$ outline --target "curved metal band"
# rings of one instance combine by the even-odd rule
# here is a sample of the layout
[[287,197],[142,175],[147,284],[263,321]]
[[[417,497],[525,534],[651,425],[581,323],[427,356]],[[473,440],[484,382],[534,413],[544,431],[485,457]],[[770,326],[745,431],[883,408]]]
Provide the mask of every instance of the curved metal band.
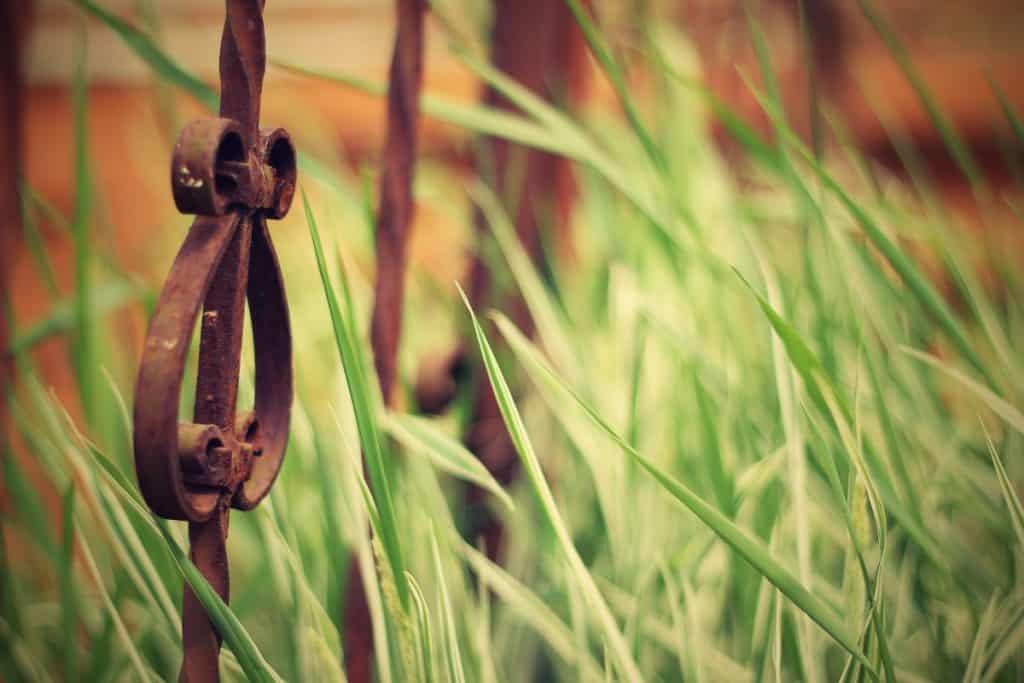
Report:
[[233,497],[232,506],[244,510],[251,509],[264,498],[275,481],[283,461],[288,435],[293,392],[292,355],[289,317],[282,275],[276,253],[271,242],[265,218],[259,213],[253,216],[252,242],[247,293],[253,336],[255,367],[255,416],[259,426],[258,445],[263,453],[254,459],[251,475],[239,488]]
[[[198,217],[194,222],[174,262],[155,309],[144,346],[134,400],[134,448],[136,475],[145,501],[161,517],[199,522],[209,519],[224,491],[219,489],[189,486],[183,480],[183,466],[178,446],[178,408],[187,355],[197,316],[226,250],[242,220],[252,220],[254,229],[247,292],[253,327],[256,364],[255,389],[261,456],[254,459],[251,475],[234,493],[233,507],[251,510],[267,493],[282,465],[287,438],[292,396],[291,344],[287,309],[281,273],[264,219],[258,214],[248,216],[236,212],[222,217]],[[223,434],[226,446],[237,449],[235,434]]]
[[220,217],[197,217],[176,257],[161,293],[151,321],[141,359],[134,400],[134,449],[136,473],[144,499],[154,512],[165,518],[198,521],[206,520],[215,509],[220,493],[215,490],[189,492],[184,485],[178,450],[178,411],[183,375],[191,338],[200,308],[225,251],[238,227],[241,217],[237,212]]

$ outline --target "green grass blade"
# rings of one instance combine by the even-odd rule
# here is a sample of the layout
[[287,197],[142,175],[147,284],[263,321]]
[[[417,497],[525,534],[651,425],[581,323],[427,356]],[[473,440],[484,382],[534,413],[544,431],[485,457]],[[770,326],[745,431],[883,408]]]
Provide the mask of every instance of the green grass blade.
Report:
[[362,355],[358,348],[354,330],[354,312],[345,285],[347,323],[337,299],[328,272],[318,229],[307,197],[303,191],[303,202],[307,223],[332,324],[337,350],[345,371],[345,377],[351,399],[361,445],[366,462],[374,498],[379,515],[381,541],[392,572],[402,609],[408,612],[410,605],[405,566],[399,539],[392,495],[385,468],[377,424],[377,407],[369,389]]
[[984,683],[991,683],[1013,657],[1017,656],[1024,641],[1024,606],[1018,605],[1014,613],[1007,619],[1002,631],[992,645],[985,671],[980,680]]
[[[735,271],[737,275],[755,297],[762,312],[781,341],[789,359],[805,383],[805,388],[809,393],[815,404],[823,413],[829,414],[819,382],[826,381],[824,370],[818,358],[795,329],[755,290],[739,271]],[[839,483],[838,472],[830,469],[829,474],[830,482],[835,488]],[[842,396],[838,397],[844,415],[850,415],[850,410]]]
[[582,679],[589,681],[598,680],[602,677],[597,662],[578,646],[573,633],[557,614],[539,596],[477,550],[464,543],[458,546],[467,563],[484,584],[516,615],[542,638],[544,644],[568,664],[577,666],[583,673]]
[[757,18],[753,14],[750,3],[745,3],[744,7],[748,29],[763,83],[766,97],[772,104],[772,108],[777,113],[778,122],[773,121],[773,125],[786,127],[786,116],[777,77],[771,62],[771,57],[767,37]]
[[435,467],[460,479],[477,485],[491,493],[510,510],[514,510],[515,506],[511,498],[477,457],[457,441],[443,433],[428,420],[410,415],[391,413],[383,417],[381,427],[385,431],[410,451],[425,455]]
[[[565,143],[544,127],[522,116],[473,104],[464,104],[425,92],[420,99],[420,107],[423,115],[481,134],[494,136],[531,147],[564,155],[566,149]],[[347,74],[333,73],[318,69],[306,67],[277,59],[270,59],[273,65],[295,74],[339,84],[371,95],[384,96],[387,90],[385,85]]]
[[432,632],[426,600],[414,577],[410,574],[407,579],[410,587],[410,592],[416,617],[417,633],[417,638],[420,656],[418,676],[420,680],[425,682],[435,680],[433,672],[433,641]]
[[887,236],[870,216],[819,163],[809,158],[813,169],[821,179],[827,189],[835,195],[865,232],[870,241],[885,257],[904,282],[926,313],[932,317],[961,354],[990,385],[998,386],[988,366],[974,348],[966,331],[937,292],[934,287],[905,253]]
[[564,371],[569,371],[575,366],[576,354],[563,316],[556,306],[539,273],[515,232],[515,227],[492,189],[478,182],[473,188],[472,196],[487,220],[488,225],[509,267],[537,328],[540,338],[555,360],[557,366]]
[[[871,242],[882,254],[904,282],[926,313],[935,321],[965,359],[993,386],[997,386],[991,370],[974,348],[965,330],[930,282],[908,256],[884,232],[866,209],[849,194],[784,123],[776,106],[748,83],[749,87],[772,119],[777,131],[784,137],[786,143],[797,151],[829,192],[835,196],[863,230]],[[801,194],[810,198],[800,182]]]
[[[49,561],[57,561],[59,549],[45,503],[41,499],[13,452],[7,451],[3,455],[0,465],[3,476],[4,492],[10,503],[15,514],[3,522],[17,525],[43,552]],[[16,425],[20,427],[19,411],[12,410]]]
[[[324,511],[323,547],[329,549],[327,553],[331,576],[339,577],[350,576],[350,553],[337,550],[345,538],[342,532],[341,513],[341,498],[336,475],[337,471],[336,462],[331,457],[327,448],[318,435],[318,431],[311,427],[312,447],[315,457],[315,468],[321,501]],[[324,600],[329,615],[339,629],[343,621],[343,604],[344,586],[342,581],[332,581],[327,585]],[[297,419],[297,412],[303,418],[309,419],[298,400],[293,409],[293,420]]]
[[[58,300],[54,302],[48,314],[42,319],[21,330],[17,330],[9,341],[8,352],[15,356],[26,352],[53,337],[68,332],[78,332],[81,321],[77,311],[78,301],[77,296]],[[122,280],[104,283],[94,288],[90,304],[93,318],[99,319],[130,304],[145,299],[148,292],[133,283]]]
[[984,656],[995,624],[997,611],[1001,597],[1000,592],[995,590],[979,622],[972,647],[966,663],[963,679],[964,683],[979,683],[980,675]]
[[[191,587],[224,641],[234,654],[249,680],[267,682],[277,682],[281,679],[265,659],[249,634],[233,612],[211,586],[168,530],[168,525],[153,517],[141,500],[135,486],[119,468],[97,450],[92,450],[90,463],[98,464],[122,502],[128,503],[124,507],[139,524],[153,530],[169,554],[175,566]],[[129,644],[130,652],[134,651],[132,640],[105,590],[103,594],[113,617],[117,631]],[[79,527],[77,536],[92,574],[100,581],[98,571],[85,543],[85,538]]]
[[[823,415],[830,416],[833,426],[839,427],[835,416],[840,416],[847,421],[852,420],[853,412],[848,401],[825,375],[820,361],[807,345],[797,331],[772,308],[737,271],[737,275],[754,295],[762,311],[781,340],[791,363],[798,372],[813,403]],[[935,564],[944,570],[948,569],[947,555],[932,534],[921,524],[916,512],[909,512],[898,498],[886,478],[882,477],[881,468],[872,452],[868,451],[871,455],[871,474],[875,479],[887,509]],[[818,458],[835,497],[846,507],[846,475],[839,470],[837,462],[830,452]],[[834,400],[837,411],[830,406],[829,400]]]
[[[420,106],[423,114],[477,133],[496,137],[537,149],[554,153],[590,166],[634,205],[671,244],[676,243],[677,237],[666,230],[645,186],[621,172],[617,165],[573,124],[557,111],[518,84],[489,67],[473,60],[465,60],[466,65],[489,84],[526,111],[537,110],[542,114],[538,121],[476,105],[463,105],[428,93],[421,95]],[[295,73],[339,83],[372,94],[383,95],[385,86],[356,77],[340,74],[333,74],[272,59],[272,63]]]
[[735,501],[734,480],[727,472],[723,461],[714,417],[712,411],[711,400],[699,377],[695,371],[693,375],[694,391],[700,419],[700,426],[702,437],[701,444],[705,454],[709,476],[718,505],[725,515],[732,517],[734,513]]
[[744,120],[723,100],[715,95],[707,85],[700,81],[681,74],[668,63],[660,52],[655,52],[660,67],[671,79],[699,96],[713,112],[715,118],[729,134],[745,151],[749,158],[759,162],[765,169],[775,172],[780,172],[783,161],[781,152],[777,147],[765,141],[759,132]]
[[1017,141],[1018,145],[1024,145],[1024,122],[1017,113],[1014,107],[1009,101],[1000,85],[988,74],[988,80],[991,88],[1007,121],[1009,124]]
[[84,32],[76,51],[76,66],[72,81],[74,142],[73,155],[75,186],[74,213],[72,224],[72,235],[74,243],[75,265],[74,315],[76,323],[77,334],[72,346],[72,355],[82,409],[88,424],[94,425],[96,414],[93,379],[97,363],[92,314],[92,240],[90,227],[92,215],[93,194],[88,145],[88,85],[85,72],[86,56],[86,46]]
[[1006,505],[1017,540],[1023,550],[1024,548],[1024,510],[1017,492],[1004,467],[1001,459],[986,429],[985,434],[986,442],[1004,501]]
[[20,213],[25,243],[36,263],[39,272],[47,289],[51,295],[57,295],[59,291],[51,261],[45,249],[45,243],[36,218],[36,212],[32,204],[29,189],[23,179],[19,179],[18,186]]
[[933,356],[908,347],[903,347],[899,349],[909,356],[938,370],[954,380],[982,401],[987,407],[1004,420],[1011,428],[1024,435],[1024,413],[994,392],[948,364]]
[[908,52],[893,29],[874,5],[868,0],[857,0],[862,12],[878,34],[915,92],[926,111],[932,123],[961,171],[970,184],[975,194],[979,199],[988,196],[984,178],[968,148],[954,127],[940,109],[914,65]]
[[877,366],[885,362],[880,353],[875,353],[873,358],[869,356],[866,360],[867,373],[876,408],[875,412],[878,416],[882,429],[882,433],[889,460],[903,490],[902,493],[909,506],[910,510],[918,517],[921,506],[917,489],[911,476],[908,464],[902,456],[896,426],[888,408],[882,382],[880,378],[881,372]]
[[235,614],[219,596],[199,570],[161,524],[157,526],[176,564],[213,623],[217,630],[236,657],[243,671],[249,680],[270,683],[280,682],[282,680],[266,660]]
[[520,361],[534,377],[553,387],[569,402],[575,403],[600,430],[604,432],[654,478],[670,494],[692,512],[789,599],[798,608],[810,617],[868,670],[875,673],[871,663],[857,645],[857,641],[833,610],[806,589],[791,572],[775,559],[759,540],[730,520],[717,509],[641,455],[569,387],[559,379],[526,339],[507,319],[498,316],[496,323]]
[[553,530],[570,566],[570,572],[583,594],[597,621],[621,676],[631,681],[643,680],[624,638],[610,610],[578,553],[547,484],[520,414],[489,343],[464,293],[459,289],[470,315],[476,340],[492,387],[508,432],[532,487],[541,503],[542,510],[547,522]]
[[77,643],[78,613],[74,582],[74,531],[75,491],[73,482],[69,484],[62,500],[63,529],[60,559],[58,565],[58,581],[60,592],[60,605],[62,624],[61,654],[63,659],[62,672],[65,681],[76,680],[78,665],[77,657],[78,651]]
[[[819,73],[819,67],[817,60],[815,41],[816,37],[810,25],[807,9],[807,0],[798,0],[799,31],[801,35],[804,62],[807,70],[807,82],[808,112],[811,128],[811,144],[816,158],[821,159],[823,152],[823,120],[818,89]],[[822,40],[828,40],[823,35]]]
[[144,61],[160,77],[189,93],[210,111],[217,111],[219,107],[219,97],[215,90],[184,70],[171,58],[147,35],[116,16],[101,6],[90,0],[73,0],[77,5],[117,34],[132,51]]
[[593,55],[597,60],[615,92],[630,125],[648,157],[660,172],[667,173],[667,161],[642,121],[631,96],[622,71],[591,19],[588,12],[578,0],[564,0],[572,13]]
[[514,80],[491,66],[472,59],[464,58],[463,63],[489,86],[522,110],[535,118],[558,143],[557,153],[590,167],[623,196],[649,221],[651,226],[666,243],[666,247],[673,251],[679,248],[679,237],[665,225],[660,207],[655,203],[646,176],[624,172],[620,164],[606,153],[580,126],[550,104]]
[[112,600],[97,566],[92,551],[80,526],[76,523],[73,528],[83,562],[100,595],[106,611],[113,621],[115,629],[132,665],[136,680],[145,681],[153,679],[150,675],[142,660],[142,656],[129,633],[117,607]]
[[465,683],[466,679],[462,664],[462,659],[455,619],[442,565],[435,532],[431,524],[430,535],[430,544],[433,566],[438,586],[438,612],[440,616],[442,627],[442,641],[444,648],[449,683]]
[[638,443],[640,426],[640,395],[643,376],[648,326],[648,319],[643,316],[637,316],[634,327],[632,356],[630,365],[631,369],[628,396],[629,396],[628,415],[625,429],[628,441],[635,447]]

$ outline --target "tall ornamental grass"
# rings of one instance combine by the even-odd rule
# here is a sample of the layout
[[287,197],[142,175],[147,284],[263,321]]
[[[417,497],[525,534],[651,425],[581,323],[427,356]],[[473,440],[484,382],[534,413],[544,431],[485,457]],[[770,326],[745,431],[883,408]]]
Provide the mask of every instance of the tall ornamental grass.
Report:
[[[103,201],[88,154],[86,81],[80,68],[74,79],[76,211],[66,218],[25,186],[25,234],[44,283],[55,281],[36,227],[42,218],[66,227],[76,253],[73,291],[57,289],[49,316],[15,330],[11,343],[19,380],[9,393],[14,454],[3,459],[11,512],[0,519],[0,674],[6,680],[173,680],[180,658],[180,594],[185,581],[197,589],[224,637],[223,673],[228,680],[344,681],[340,636],[350,562],[361,566],[375,635],[379,681],[934,681],[1015,681],[1024,675],[1022,452],[1024,376],[1018,343],[1024,336],[1020,253],[978,238],[940,203],[924,171],[903,183],[873,166],[843,134],[842,113],[815,104],[839,143],[820,158],[792,130],[774,85],[770,47],[751,20],[760,73],[744,75],[773,126],[772,142],[763,139],[701,85],[698,65],[684,36],[652,22],[627,71],[612,43],[576,0],[567,0],[618,103],[571,116],[530,94],[452,36],[451,49],[468,69],[519,107],[508,113],[425,94],[422,113],[452,125],[573,159],[581,187],[574,216],[575,259],[541,273],[523,251],[493,187],[425,158],[416,177],[419,205],[469,230],[474,204],[487,216],[493,239],[477,245],[507,291],[523,296],[538,330],[528,338],[500,311],[470,309],[455,286],[418,267],[410,271],[401,370],[408,381],[423,354],[462,341],[492,385],[521,464],[520,479],[503,489],[459,442],[472,401],[458,400],[448,416],[432,419],[382,408],[367,345],[373,220],[367,180],[324,152],[314,129],[300,134],[303,195],[288,219],[274,228],[292,309],[297,394],[286,466],[270,497],[253,512],[231,516],[231,607],[219,601],[187,558],[185,526],[153,518],[137,494],[131,462],[129,410],[135,359],[122,343],[115,311],[151,309],[155,285],[116,266],[95,230]],[[908,76],[973,189],[989,235],[1021,221],[1020,205],[995,194],[923,84],[883,14],[864,2],[865,11]],[[123,38],[163,87],[179,88],[212,109],[218,95],[178,66],[154,39],[93,2],[78,0],[84,10]],[[506,553],[500,567],[460,534],[466,514],[462,481],[481,486],[505,527]],[[66,345],[80,396],[55,397],[34,365],[32,350],[44,342]],[[723,120],[742,150],[742,188],[705,133],[711,115]],[[277,60],[276,67],[339,87],[382,93],[382,85]],[[187,223],[167,210],[167,260]],[[625,79],[642,69],[651,89],[641,103]],[[1011,131],[1024,128],[995,83]],[[915,150],[894,126],[895,144],[912,162]],[[253,395],[243,378],[241,403]]]

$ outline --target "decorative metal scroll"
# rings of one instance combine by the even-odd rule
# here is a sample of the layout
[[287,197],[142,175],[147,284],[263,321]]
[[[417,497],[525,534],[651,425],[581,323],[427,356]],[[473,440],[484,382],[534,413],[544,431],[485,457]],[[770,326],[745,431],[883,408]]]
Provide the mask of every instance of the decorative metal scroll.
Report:
[[[249,511],[267,495],[281,467],[287,439],[293,392],[290,330],[283,280],[265,219],[281,219],[289,210],[296,187],[296,153],[286,130],[258,128],[262,86],[266,59],[262,0],[228,0],[220,56],[221,98],[220,117],[195,120],[184,128],[174,149],[171,173],[173,197],[180,212],[197,215],[172,266],[152,317],[141,361],[134,400],[134,455],[139,485],[146,503],[161,517],[189,522],[190,557],[222,599],[230,599],[226,546],[229,507]],[[221,639],[195,594],[186,586],[183,603],[183,662],[180,680],[196,683],[219,680],[218,661]],[[246,299],[252,328],[255,363],[255,408],[237,412],[236,402]],[[193,422],[179,423],[178,407],[190,340],[202,308],[202,320]]]

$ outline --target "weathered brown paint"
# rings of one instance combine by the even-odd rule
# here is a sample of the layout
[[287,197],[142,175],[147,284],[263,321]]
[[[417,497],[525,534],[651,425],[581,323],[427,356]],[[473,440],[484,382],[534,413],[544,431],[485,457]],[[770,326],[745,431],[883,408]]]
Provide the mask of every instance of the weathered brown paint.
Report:
[[[225,602],[230,598],[226,546],[229,507],[250,510],[269,492],[283,462],[292,400],[291,338],[282,277],[265,218],[280,218],[288,211],[296,184],[295,151],[283,129],[258,129],[260,98],[265,65],[263,2],[256,0],[227,0],[220,59],[222,85],[220,118],[195,121],[184,128],[173,155],[171,177],[176,204],[181,212],[198,214],[171,268],[150,322],[136,386],[134,409],[135,466],[141,491],[149,507],[165,518],[189,521],[190,557]],[[195,683],[217,681],[220,638],[195,594],[185,587],[182,620],[184,656],[180,680]],[[236,403],[246,299],[251,317],[255,360],[255,410],[238,413]],[[188,348],[202,306],[202,320],[193,422],[180,424],[177,411]]]

